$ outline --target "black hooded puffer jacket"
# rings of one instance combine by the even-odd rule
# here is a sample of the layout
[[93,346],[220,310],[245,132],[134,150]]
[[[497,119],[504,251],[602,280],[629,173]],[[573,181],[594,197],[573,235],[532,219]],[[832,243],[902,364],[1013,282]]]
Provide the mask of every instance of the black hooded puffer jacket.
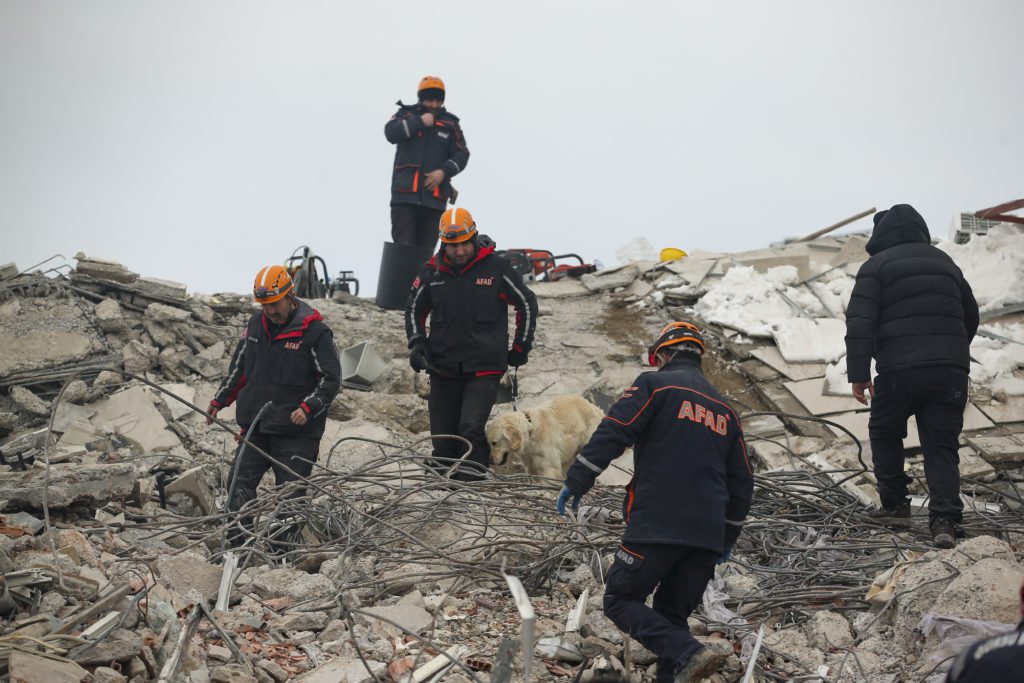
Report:
[[849,382],[870,382],[870,358],[874,356],[878,373],[928,366],[954,366],[969,372],[969,347],[979,325],[979,310],[971,289],[959,268],[947,254],[931,245],[927,224],[911,205],[900,204],[874,215],[875,227],[865,249],[871,256],[860,268],[847,310],[847,369]]

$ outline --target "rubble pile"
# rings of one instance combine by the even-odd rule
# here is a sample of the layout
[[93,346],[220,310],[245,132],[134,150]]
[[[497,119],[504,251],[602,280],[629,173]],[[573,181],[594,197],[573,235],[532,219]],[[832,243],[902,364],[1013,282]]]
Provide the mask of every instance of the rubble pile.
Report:
[[[127,681],[524,681],[600,679],[603,674],[652,681],[655,656],[617,630],[601,613],[603,577],[622,532],[621,487],[632,476],[629,452],[607,471],[575,519],[562,519],[552,509],[561,482],[528,477],[513,465],[472,486],[445,480],[423,464],[430,450],[425,377],[409,370],[401,314],[345,294],[312,302],[332,328],[339,350],[368,342],[383,363],[372,383],[347,382],[331,408],[318,464],[309,480],[277,489],[269,475],[245,516],[224,512],[228,469],[236,446],[232,407],[218,413],[226,427],[206,424],[203,414],[253,306],[248,296],[189,294],[183,285],[143,277],[116,263],[78,254],[76,264],[31,274],[3,271],[0,289],[0,559],[0,661],[10,680]],[[1012,302],[1001,296],[982,346],[999,371],[974,387],[962,457],[968,539],[949,551],[931,551],[925,525],[895,535],[862,516],[875,494],[866,449],[866,414],[829,379],[843,363],[835,334],[863,249],[863,237],[845,235],[742,254],[694,254],[672,263],[636,262],[572,280],[534,284],[542,314],[530,363],[517,374],[522,404],[573,392],[606,409],[638,373],[646,337],[668,318],[700,317],[716,352],[706,371],[740,411],[759,468],[753,510],[732,561],[721,566],[690,629],[726,659],[715,680],[736,680],[753,660],[753,681],[817,675],[830,680],[917,680],[939,675],[964,639],[997,631],[1014,620],[1024,526],[1018,483],[1024,452],[1024,420],[1015,391],[1021,373],[1012,350],[1024,337]],[[515,584],[524,586],[534,616],[529,618]],[[228,533],[242,534],[243,549],[227,547]],[[920,457],[910,471],[923,495]]]

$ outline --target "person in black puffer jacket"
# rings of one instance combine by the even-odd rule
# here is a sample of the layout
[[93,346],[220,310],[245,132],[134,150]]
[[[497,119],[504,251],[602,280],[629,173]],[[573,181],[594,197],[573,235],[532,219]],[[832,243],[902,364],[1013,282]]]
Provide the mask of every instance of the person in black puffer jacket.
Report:
[[[905,474],[902,440],[907,436],[907,419],[915,414],[924,454],[929,501],[930,526],[936,547],[952,548],[962,514],[958,465],[958,441],[963,422],[970,366],[969,347],[979,325],[979,309],[970,287],[959,268],[947,254],[932,245],[927,224],[911,205],[900,204],[874,215],[874,229],[865,249],[871,256],[859,270],[846,314],[847,373],[856,399],[867,405],[866,391],[872,398],[869,428],[873,462],[882,508],[869,515],[878,521],[902,527],[910,524],[909,477]],[[871,382],[870,358],[875,357],[877,377]]]

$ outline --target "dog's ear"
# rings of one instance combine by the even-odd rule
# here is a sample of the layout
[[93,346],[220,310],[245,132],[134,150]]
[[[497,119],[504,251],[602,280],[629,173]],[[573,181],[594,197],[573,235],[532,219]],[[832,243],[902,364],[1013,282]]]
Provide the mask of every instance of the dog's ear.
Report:
[[509,443],[511,450],[516,451],[521,450],[523,443],[523,439],[522,434],[518,428],[513,425],[505,425],[502,430],[502,434]]

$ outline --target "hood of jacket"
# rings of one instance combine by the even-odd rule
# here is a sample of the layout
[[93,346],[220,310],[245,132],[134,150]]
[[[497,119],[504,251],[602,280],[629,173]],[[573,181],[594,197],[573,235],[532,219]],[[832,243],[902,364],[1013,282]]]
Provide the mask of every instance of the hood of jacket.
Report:
[[874,228],[870,238],[865,247],[868,254],[873,256],[882,251],[902,243],[918,243],[931,244],[930,234],[924,218],[909,204],[898,204],[886,211],[880,211],[873,216]]

